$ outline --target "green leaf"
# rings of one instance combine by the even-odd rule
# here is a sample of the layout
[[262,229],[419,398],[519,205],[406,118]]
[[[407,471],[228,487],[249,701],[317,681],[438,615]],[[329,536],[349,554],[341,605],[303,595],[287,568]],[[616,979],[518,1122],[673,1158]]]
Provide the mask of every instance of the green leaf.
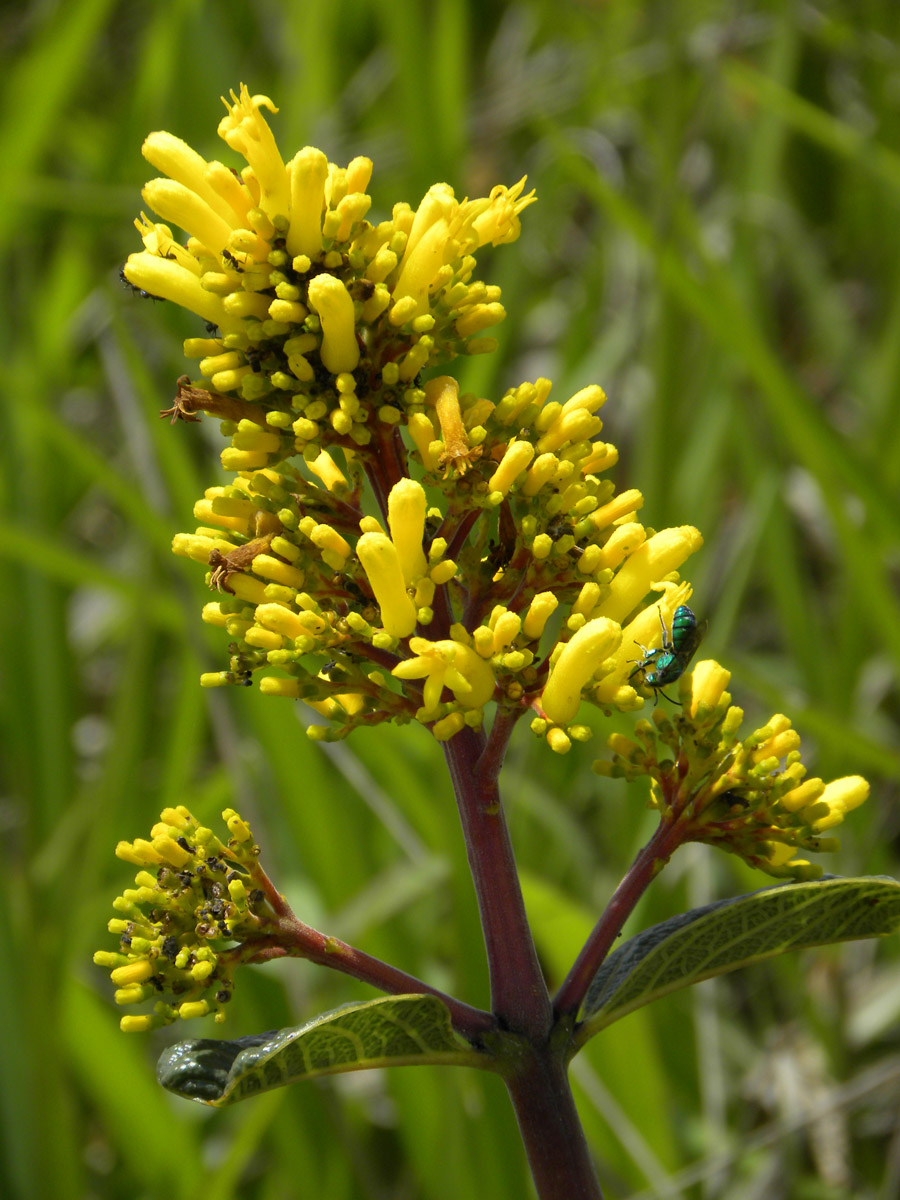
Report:
[[317,1076],[394,1065],[436,1064],[487,1067],[491,1061],[452,1030],[449,1009],[434,995],[413,994],[380,998],[372,1001],[344,1005],[297,1027],[230,1040],[202,1039],[178,1043],[162,1054],[156,1071],[161,1084],[178,1095],[215,1106],[223,1106],[270,1089]]
[[836,878],[770,887],[744,896],[707,905],[658,924],[632,938],[608,957],[592,980],[581,1013],[582,1019],[576,1031],[576,1041],[579,1046],[609,1024],[663,995],[711,977],[790,950],[841,941],[885,935],[900,930],[900,883],[884,876],[853,879]]

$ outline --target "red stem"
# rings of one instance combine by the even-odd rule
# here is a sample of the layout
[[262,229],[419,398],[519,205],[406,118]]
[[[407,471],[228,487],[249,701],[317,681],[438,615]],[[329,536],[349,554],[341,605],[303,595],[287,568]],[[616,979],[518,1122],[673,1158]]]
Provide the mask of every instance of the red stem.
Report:
[[512,712],[502,713],[498,710],[496,714],[484,749],[476,765],[476,771],[482,775],[485,782],[497,780],[502,766],[508,744],[516,722],[524,714],[524,709]]
[[[252,872],[253,882],[265,891],[267,898],[277,917],[274,930],[260,938],[257,949],[247,961],[263,961],[279,957],[301,957],[344,973],[389,994],[428,994],[437,996],[449,1009],[454,1027],[462,1034],[475,1037],[497,1027],[491,1014],[464,1003],[444,993],[421,980],[334,937],[323,934],[299,920],[257,863]],[[244,942],[246,949],[253,949],[254,941]]]
[[493,769],[485,772],[480,761],[485,748],[484,733],[466,727],[443,744],[455,792],[480,914],[490,974],[492,1009],[506,1028],[520,1032],[536,1043],[544,1040],[548,1033],[552,1016],[549,998],[527,919],[512,848]]
[[679,822],[663,818],[648,842],[639,853],[616,889],[608,905],[595,926],[554,999],[554,1011],[560,1016],[569,1013],[576,1013],[582,1004],[592,980],[621,931],[622,927],[646,889],[681,843],[685,832]]
[[602,1195],[569,1084],[565,1063],[550,1052],[526,1057],[522,1070],[506,1080],[537,1192],[541,1200],[602,1200]]

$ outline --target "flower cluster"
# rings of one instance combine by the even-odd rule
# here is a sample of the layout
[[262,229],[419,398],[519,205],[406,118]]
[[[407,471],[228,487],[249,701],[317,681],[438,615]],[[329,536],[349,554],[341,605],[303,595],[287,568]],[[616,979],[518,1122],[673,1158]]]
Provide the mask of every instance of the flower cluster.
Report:
[[231,999],[235,967],[259,951],[274,918],[265,893],[268,882],[257,865],[258,849],[247,824],[230,808],[222,813],[231,837],[226,845],[209,829],[200,825],[185,807],[164,810],[149,839],[118,843],[116,856],[139,867],[134,889],[128,889],[112,903],[119,915],[108,923],[109,931],[120,936],[119,952],[97,951],[94,963],[110,969],[117,1004],[130,1005],[156,1000],[151,1014],[123,1016],[120,1023],[123,1032],[145,1031],[175,1021],[214,1013],[216,1021],[224,1020],[223,1006]]
[[172,300],[207,320],[209,338],[187,340],[186,354],[199,358],[200,380],[180,379],[172,419],[216,415],[229,442],[221,457],[233,481],[209,488],[194,509],[199,526],[174,538],[174,551],[209,566],[208,583],[218,594],[202,614],[231,637],[229,668],[202,677],[206,686],[249,682],[258,673],[264,693],[304,700],[329,721],[309,728],[313,737],[339,738],[359,724],[418,719],[442,740],[481,720],[489,701],[516,716],[533,709],[532,729],[560,753],[589,730],[574,723],[581,698],[627,710],[641,707],[646,688],[632,678],[635,646],[659,646],[660,627],[691,594],[675,573],[702,540],[691,526],[656,532],[636,520],[643,499],[636,489],[619,493],[603,474],[618,461],[615,447],[601,440],[603,391],[591,384],[559,403],[546,379],[519,384],[497,400],[460,392],[455,378],[421,374],[454,355],[493,349],[493,340],[475,336],[504,317],[498,289],[473,279],[476,249],[516,239],[520,213],[535,196],[498,185],[487,198],[458,201],[446,183],[433,186],[416,209],[396,203],[388,220],[369,223],[368,159],[339,168],[308,147],[284,163],[261,111],[275,106],[243,88],[229,103],[218,132],[248,163],[239,174],[201,157],[169,133],[150,134],[143,153],[168,176],[145,187],[147,205],[189,233],[185,246],[175,242],[170,226],[140,218],[144,250],[129,257],[124,276],[140,291]]
[[679,826],[678,842],[699,841],[722,847],[772,876],[809,880],[822,874],[822,868],[796,856],[800,852],[836,851],[839,839],[821,836],[841,822],[845,814],[866,801],[870,787],[861,776],[845,777],[826,784],[820,778],[808,778],[799,757],[800,738],[785,715],[777,714],[747,737],[738,737],[743,715],[726,690],[731,675],[714,660],[704,660],[680,680],[682,710],[671,719],[661,710],[654,710],[653,721],[638,720],[633,739],[617,733],[608,738],[613,759],[596,761],[594,768],[599,774],[634,779],[647,775],[651,780],[651,804],[659,810],[662,820]]
[[136,222],[145,250],[130,256],[123,271],[126,281],[141,292],[172,301],[205,319],[210,337],[187,339],[185,350],[219,398],[208,398],[205,409],[226,417],[231,444],[221,455],[226,470],[253,470],[333,443],[349,448],[370,446],[377,426],[394,427],[421,399],[414,382],[422,369],[442,359],[494,349],[494,339],[473,338],[504,318],[498,289],[473,280],[475,250],[489,242],[496,245],[518,237],[520,213],[535,197],[522,195],[524,179],[512,188],[497,186],[488,198],[459,202],[447,184],[434,185],[415,211],[407,204],[396,204],[390,218],[373,226],[367,219],[372,161],[359,156],[342,169],[309,146],[284,163],[261,109],[277,110],[266,96],[251,96],[245,86],[227,104],[218,133],[247,163],[239,175],[218,161],[207,161],[181,140],[163,131],[147,136],[143,155],[168,177],[148,181],[142,196],[151,210],[189,234],[185,246],[175,240],[170,226],[143,216]]

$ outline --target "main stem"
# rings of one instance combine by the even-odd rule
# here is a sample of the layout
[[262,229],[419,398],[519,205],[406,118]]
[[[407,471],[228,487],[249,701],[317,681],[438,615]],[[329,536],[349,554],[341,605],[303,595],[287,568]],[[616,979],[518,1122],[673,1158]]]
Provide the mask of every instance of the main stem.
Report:
[[445,742],[445,752],[457,800],[481,918],[490,974],[492,1009],[504,1032],[499,1035],[498,1052],[505,1065],[503,1072],[540,1200],[603,1200],[568,1080],[565,1057],[567,1038],[553,1034],[551,1005],[527,919],[510,839],[497,785],[502,735],[485,755],[487,744],[483,734],[467,727]]
[[526,1059],[520,1072],[506,1080],[537,1192],[541,1200],[603,1200],[602,1195],[570,1087],[565,1063],[547,1049]]
[[486,743],[483,733],[466,727],[443,744],[456,796],[480,914],[490,974],[492,1010],[504,1026],[535,1041],[545,1040],[549,1032],[552,1018],[551,1006],[527,918],[511,843],[494,773],[478,767]]

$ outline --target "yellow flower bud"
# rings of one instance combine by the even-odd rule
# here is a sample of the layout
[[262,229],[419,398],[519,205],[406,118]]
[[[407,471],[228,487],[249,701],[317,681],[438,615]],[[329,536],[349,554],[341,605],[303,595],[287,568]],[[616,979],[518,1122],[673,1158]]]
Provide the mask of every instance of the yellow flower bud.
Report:
[[456,575],[458,567],[455,561],[450,559],[445,559],[430,570],[429,576],[433,583],[438,586],[445,584]]
[[226,197],[210,182],[209,173],[210,164],[184,141],[167,132],[157,131],[148,135],[142,147],[142,154],[157,170],[196,194],[230,226],[234,223],[235,214]]
[[546,740],[548,745],[555,753],[562,754],[568,753],[571,748],[571,740],[564,730],[558,727],[551,727],[546,734]]
[[545,591],[535,595],[530,604],[523,622],[522,628],[525,636],[531,639],[538,639],[542,635],[547,621],[558,605],[560,600],[551,592]]
[[488,481],[488,492],[499,492],[505,496],[516,479],[529,465],[535,454],[534,446],[529,442],[515,440],[510,443],[499,464]]
[[232,232],[233,226],[224,219],[203,199],[194,191],[173,180],[158,178],[148,182],[142,190],[142,196],[147,205],[164,220],[180,227],[216,252],[225,246]]
[[121,1018],[119,1024],[120,1031],[128,1033],[149,1031],[154,1025],[154,1018],[148,1014],[141,1015],[126,1015]]
[[328,160],[320,150],[307,146],[296,154],[290,164],[291,195],[290,224],[286,240],[287,251],[291,256],[306,255],[312,262],[320,256],[322,247],[322,226],[325,198],[325,186],[328,175]]
[[552,668],[541,698],[541,706],[546,714],[556,725],[567,725],[575,718],[581,701],[582,690],[603,662],[615,652],[622,640],[622,631],[617,623],[604,617],[587,622],[564,646]]
[[433,471],[437,469],[442,448],[441,444],[437,438],[436,431],[432,422],[428,415],[424,413],[415,413],[410,415],[408,422],[408,428],[413,441],[420,455],[426,471]]
[[337,570],[342,570],[352,552],[351,546],[341,534],[331,526],[324,524],[317,524],[310,533],[310,539],[322,552],[324,559]]
[[455,323],[456,331],[459,337],[464,338],[497,324],[505,318],[506,313],[503,305],[498,302],[487,304],[476,304],[465,310]]
[[416,624],[416,609],[406,591],[403,573],[397,549],[387,536],[381,533],[364,533],[357,542],[357,554],[368,578],[381,612],[382,622],[387,633],[393,638],[404,638],[412,633]]
[[327,369],[336,375],[342,372],[352,372],[359,363],[360,352],[356,337],[353,302],[343,282],[332,275],[321,274],[309,281],[308,296],[311,307],[318,313],[322,326],[323,337],[320,354],[323,363]]
[[182,848],[171,836],[163,835],[154,838],[152,844],[155,851],[170,865],[180,870],[189,862],[191,857],[190,853]]
[[260,554],[253,559],[253,571],[264,578],[297,589],[303,587],[305,579],[304,572],[268,554]]
[[615,522],[632,513],[643,506],[644,500],[641,492],[636,489],[631,489],[616,496],[608,503],[594,510],[590,515],[590,519],[598,530],[602,530]]
[[861,776],[847,776],[831,782],[825,788],[815,805],[817,809],[823,805],[827,805],[829,810],[827,814],[813,821],[813,827],[818,832],[822,832],[840,823],[846,813],[862,804],[868,797],[870,788],[868,782]]
[[296,679],[271,676],[264,676],[260,681],[260,692],[264,695],[277,696],[295,699],[299,697],[301,690],[300,682]]
[[427,311],[429,286],[444,262],[444,256],[450,234],[450,221],[458,206],[451,188],[445,184],[437,184],[431,187],[418,207],[399,268],[399,276],[393,292],[394,303],[408,298],[414,301],[415,308],[406,320]]
[[523,495],[529,497],[535,496],[542,486],[554,478],[560,465],[559,459],[552,453],[541,453],[529,469],[524,483],[521,490]]
[[432,732],[435,738],[439,741],[447,741],[465,726],[465,718],[461,712],[455,712],[448,715],[435,723],[432,728]]
[[730,699],[725,691],[730,679],[730,673],[713,659],[698,661],[691,673],[691,696],[689,709],[690,717],[695,718],[701,706],[714,709],[724,697],[726,706]]
[[227,587],[237,597],[255,605],[262,603],[266,600],[266,586],[263,581],[243,573],[233,573],[228,578]]
[[124,987],[144,982],[154,975],[154,964],[147,959],[140,959],[124,966],[114,969],[110,976],[112,983],[118,987]]
[[296,613],[280,604],[274,603],[259,604],[255,611],[255,620],[265,628],[292,639],[303,636],[307,631],[299,617]]
[[567,412],[563,411],[537,443],[537,452],[543,453],[556,451],[565,444],[588,440],[602,429],[602,421],[584,408],[579,408]]
[[181,1019],[190,1019],[202,1017],[208,1014],[209,1010],[209,1003],[204,999],[197,1001],[186,1001],[180,1004],[178,1008],[178,1014]]
[[[599,551],[593,563],[592,572],[614,569],[641,544],[646,540],[646,530],[641,524],[632,521],[615,528],[607,539],[602,548],[591,545],[586,548],[585,556],[595,549]],[[579,563],[579,569],[583,569]]]
[[789,812],[797,812],[817,802],[823,795],[825,791],[825,783],[819,778],[811,778],[790,791],[782,795],[779,801],[780,806]]

